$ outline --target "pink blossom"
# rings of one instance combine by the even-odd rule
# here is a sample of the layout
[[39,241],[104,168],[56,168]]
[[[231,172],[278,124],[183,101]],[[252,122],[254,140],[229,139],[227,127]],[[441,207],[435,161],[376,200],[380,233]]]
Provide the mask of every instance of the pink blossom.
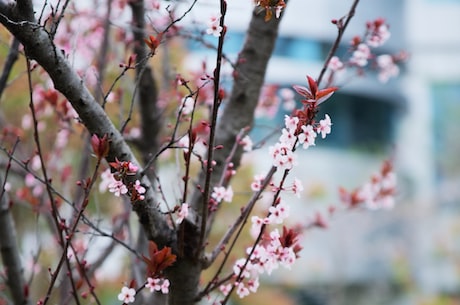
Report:
[[311,146],[315,146],[315,140],[317,135],[311,125],[303,125],[301,128],[302,132],[298,135],[299,144],[303,145],[303,148],[306,149]]
[[219,25],[220,21],[220,16],[218,17],[211,17],[210,21],[208,23],[208,27],[206,31],[207,34],[212,35],[216,37],[220,37],[223,27]]
[[275,206],[271,206],[269,209],[270,214],[269,217],[270,223],[274,223],[279,224],[283,223],[284,219],[286,219],[289,215],[289,206],[287,205],[282,201],[277,205]]
[[160,281],[162,281],[158,278],[154,278],[148,277],[147,279],[147,283],[145,285],[146,288],[150,289],[150,292],[159,291],[161,288]]
[[109,185],[110,185],[116,181],[113,176],[113,175],[110,170],[110,168],[107,168],[101,175],[101,180],[99,184],[99,192],[101,193],[105,193],[109,187]]
[[350,63],[354,64],[360,67],[364,67],[368,64],[368,60],[371,56],[371,52],[368,46],[369,45],[363,44],[365,43],[360,43],[357,48],[353,53],[351,58],[350,59]]
[[326,119],[320,120],[319,125],[317,128],[318,135],[320,132],[323,139],[324,138],[325,138],[327,134],[330,134],[331,130],[331,126],[332,124],[330,118],[328,114],[327,115],[326,113],[325,118]]
[[146,191],[146,189],[142,186],[140,181],[138,180],[136,180],[134,186],[135,190],[140,194],[144,194]]
[[119,197],[123,194],[125,194],[129,191],[122,181],[119,181],[114,179],[108,186],[109,190],[109,192],[114,193],[115,196]]
[[240,298],[243,298],[249,295],[250,293],[249,289],[246,287],[245,287],[244,283],[240,282],[241,283],[235,283],[237,287],[236,292]]
[[263,182],[265,178],[265,175],[263,174],[258,174],[254,176],[253,181],[251,184],[251,190],[255,192],[260,190],[262,186]]
[[284,124],[285,122],[285,127],[290,133],[294,133],[297,129],[297,127],[299,123],[299,118],[295,116],[291,116],[285,115]]
[[233,270],[234,274],[238,276],[241,272],[241,277],[244,278],[249,278],[250,276],[248,269],[249,264],[247,264],[245,269],[242,272],[242,269],[246,261],[246,259],[244,258],[240,258],[235,262],[233,266]]
[[129,303],[133,303],[135,300],[135,296],[136,292],[135,289],[124,286],[123,288],[122,286],[121,292],[118,296],[118,300],[123,302],[127,304]]
[[131,162],[130,161],[126,161],[128,162],[128,174],[135,174],[139,169],[139,167]]
[[168,294],[169,293],[169,289],[170,283],[168,279],[154,278],[148,277],[147,280],[147,282],[145,286],[147,288],[152,292],[156,291],[160,291],[164,294]]
[[243,149],[245,152],[249,152],[251,151],[253,147],[253,143],[249,135],[247,135],[241,139],[239,143],[241,146],[242,144]]
[[176,223],[178,224],[182,223],[183,220],[188,216],[189,212],[189,205],[187,203],[183,203],[179,209],[178,212],[178,218],[176,219]]
[[161,291],[163,294],[167,294],[169,293],[169,289],[170,283],[168,279],[164,279],[164,280],[161,286]]
[[280,142],[285,144],[289,146],[289,147],[293,147],[295,143],[297,138],[294,134],[294,131],[288,130],[290,129],[283,128],[282,131],[282,133],[279,139]]
[[337,56],[333,56],[330,60],[328,64],[328,68],[335,72],[339,71],[339,70],[343,69],[344,65]]
[[251,229],[251,236],[256,237],[258,236],[261,230],[262,225],[267,224],[271,223],[270,222],[268,218],[261,218],[258,216],[252,216],[251,219],[252,224]]
[[377,57],[376,61],[379,69],[378,79],[383,83],[386,83],[391,77],[395,77],[399,75],[399,68],[395,63],[391,55],[384,54]]
[[269,148],[269,152],[272,158],[272,162],[273,166],[277,167],[280,169],[292,169],[295,164],[296,166],[297,162],[296,155],[292,152],[292,147],[285,143],[277,143]]
[[304,190],[301,180],[297,179],[299,178],[294,178],[294,182],[292,188],[293,193],[299,198],[302,191]]
[[283,103],[283,109],[287,111],[291,111],[295,109],[296,104],[295,100],[295,96],[293,90],[286,88],[282,88],[279,92],[280,95]]
[[260,278],[256,277],[253,279],[248,280],[247,285],[249,290],[254,293],[257,292],[259,285],[259,279]]
[[391,35],[388,26],[383,18],[379,18],[372,22],[368,22],[367,25],[368,36],[366,42],[368,45],[375,48],[381,46],[388,40]]
[[220,285],[219,289],[224,296],[226,296],[230,293],[232,286],[231,284],[226,284],[228,285]]
[[226,188],[222,186],[220,187],[214,187],[213,192],[211,195],[212,199],[213,197],[217,202],[221,202],[223,200],[227,202],[231,202],[233,197],[233,191],[230,185],[228,188]]

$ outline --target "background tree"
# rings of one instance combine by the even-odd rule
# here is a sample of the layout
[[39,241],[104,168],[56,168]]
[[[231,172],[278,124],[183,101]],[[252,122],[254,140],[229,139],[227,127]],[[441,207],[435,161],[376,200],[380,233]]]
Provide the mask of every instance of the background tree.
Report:
[[[12,37],[9,52],[5,58],[0,89],[2,94],[15,86],[29,95],[20,97],[16,109],[28,100],[29,113],[21,117],[22,125],[3,114],[2,123],[4,130],[2,142],[5,170],[2,179],[1,213],[0,217],[2,254],[8,286],[15,304],[31,304],[30,294],[41,296],[38,304],[46,304],[54,298],[59,303],[83,303],[82,298],[91,298],[92,302],[101,304],[100,288],[96,284],[96,273],[118,244],[131,253],[132,275],[127,276],[118,300],[127,303],[146,303],[193,304],[219,290],[223,294],[210,300],[225,303],[233,290],[241,297],[257,290],[259,276],[254,274],[257,263],[265,273],[280,264],[291,265],[300,250],[298,239],[299,230],[285,227],[270,231],[266,228],[282,223],[287,212],[281,196],[284,191],[299,192],[300,181],[288,186],[286,178],[294,164],[294,153],[297,148],[314,145],[315,134],[328,135],[331,125],[330,118],[316,119],[319,105],[339,88],[331,87],[335,70],[343,69],[343,63],[333,56],[359,1],[354,1],[346,17],[333,21],[339,32],[317,80],[308,76],[307,85],[293,87],[303,98],[302,105],[288,118],[279,143],[271,149],[273,165],[266,175],[253,182],[253,194],[238,207],[242,210],[227,231],[213,244],[210,239],[223,200],[232,201],[231,179],[239,168],[243,154],[249,145],[247,134],[252,126],[266,71],[288,1],[256,1],[244,45],[235,62],[231,63],[223,51],[227,29],[225,20],[228,3],[220,0],[216,16],[209,16],[207,29],[196,32],[182,25],[190,11],[196,9],[196,0],[189,3],[106,0],[95,4],[96,10],[68,1],[37,3],[19,1],[0,1],[0,21]],[[50,283],[37,283],[33,272],[28,280],[22,270],[12,210],[17,207],[18,203],[32,211],[39,229],[51,233],[58,248],[46,275]],[[215,64],[209,72],[206,66],[199,74],[173,73],[167,57],[178,56],[171,51],[178,43],[175,37],[194,39],[215,50]],[[341,191],[348,208],[368,203],[389,205],[394,189],[394,179],[390,163],[385,163],[379,179],[372,182],[378,189]],[[380,46],[387,38],[387,27],[383,19],[369,24],[364,36],[353,41],[348,66],[360,70],[372,57],[369,47]],[[179,198],[169,198],[160,180],[163,160],[174,160],[181,174],[178,182]],[[230,257],[247,221],[252,220],[255,238],[242,259],[233,264]],[[96,194],[94,187],[102,172],[102,181],[114,195],[123,198],[122,211],[102,215],[98,209],[107,210],[107,196]],[[272,202],[264,217],[250,216],[262,193],[269,186]],[[224,64],[232,64],[232,88],[228,93],[222,81]],[[33,252],[33,261],[44,267],[43,242]],[[138,234],[133,233],[130,209],[137,214],[140,227]],[[5,191],[18,181],[25,181],[25,186],[18,186],[13,200]],[[204,34],[214,35],[218,44],[212,46],[200,37]],[[203,271],[215,267],[207,283],[200,283]],[[317,217],[300,229],[323,225],[322,220]],[[111,240],[101,249],[95,249],[94,239]],[[399,57],[390,57],[386,66],[394,69]],[[101,218],[114,216],[107,231]],[[129,19],[130,28],[123,28],[117,21]],[[25,68],[12,69],[17,58]],[[143,287],[157,293],[150,295],[144,294]],[[14,77],[25,81],[12,80],[8,88],[7,79]],[[327,71],[327,85],[320,86]],[[260,251],[271,252],[262,258]],[[275,172],[281,176],[274,181]]]

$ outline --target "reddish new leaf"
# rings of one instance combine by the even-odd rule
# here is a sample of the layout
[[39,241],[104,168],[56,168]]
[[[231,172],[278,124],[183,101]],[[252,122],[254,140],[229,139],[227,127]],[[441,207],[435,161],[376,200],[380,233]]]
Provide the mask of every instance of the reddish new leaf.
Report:
[[152,277],[161,273],[165,269],[173,264],[176,260],[176,255],[172,254],[171,247],[165,247],[159,251],[156,243],[150,240],[149,245],[149,257],[143,256],[143,261],[147,264],[147,268],[148,276]]

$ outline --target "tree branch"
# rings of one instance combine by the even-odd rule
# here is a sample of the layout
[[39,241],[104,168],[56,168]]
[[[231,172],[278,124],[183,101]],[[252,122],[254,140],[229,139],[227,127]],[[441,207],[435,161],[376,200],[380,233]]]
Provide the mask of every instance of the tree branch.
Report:
[[[66,97],[78,114],[81,121],[91,134],[108,135],[110,139],[110,150],[107,160],[112,162],[116,157],[120,160],[128,160],[139,166],[139,163],[133,153],[121,135],[112,123],[102,108],[98,103],[62,53],[54,44],[46,30],[38,24],[23,20],[14,8],[0,2],[0,22],[23,44],[26,54],[29,58],[37,61],[50,76],[56,89]],[[149,238],[155,240],[159,247],[166,245],[174,245],[175,237],[166,221],[165,217],[160,213],[151,182],[145,177],[138,177],[146,187],[145,200],[134,203],[133,208],[139,217],[141,223],[146,231]]]
[[19,41],[15,38],[13,38],[13,40],[11,44],[10,49],[6,58],[1,76],[0,77],[0,100],[3,93],[7,85],[7,81],[12,69],[14,64],[18,58],[19,50],[18,52],[19,46]]
[[6,266],[7,284],[10,289],[15,305],[27,305],[31,303],[26,294],[26,284],[23,275],[23,270],[20,258],[20,255],[17,243],[16,231],[13,217],[11,211],[8,196],[4,189],[4,184],[3,177],[0,177],[1,196],[0,197],[0,249],[3,265]]

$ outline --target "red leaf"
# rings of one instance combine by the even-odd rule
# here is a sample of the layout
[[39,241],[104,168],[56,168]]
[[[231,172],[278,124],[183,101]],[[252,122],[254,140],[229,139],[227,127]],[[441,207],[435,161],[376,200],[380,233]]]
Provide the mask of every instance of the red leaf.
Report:
[[171,247],[165,247],[159,251],[155,242],[151,241],[149,243],[149,256],[148,258],[144,256],[143,257],[144,262],[147,264],[147,268],[148,276],[154,276],[159,274],[165,269],[173,264],[176,260],[176,255],[172,254]]

